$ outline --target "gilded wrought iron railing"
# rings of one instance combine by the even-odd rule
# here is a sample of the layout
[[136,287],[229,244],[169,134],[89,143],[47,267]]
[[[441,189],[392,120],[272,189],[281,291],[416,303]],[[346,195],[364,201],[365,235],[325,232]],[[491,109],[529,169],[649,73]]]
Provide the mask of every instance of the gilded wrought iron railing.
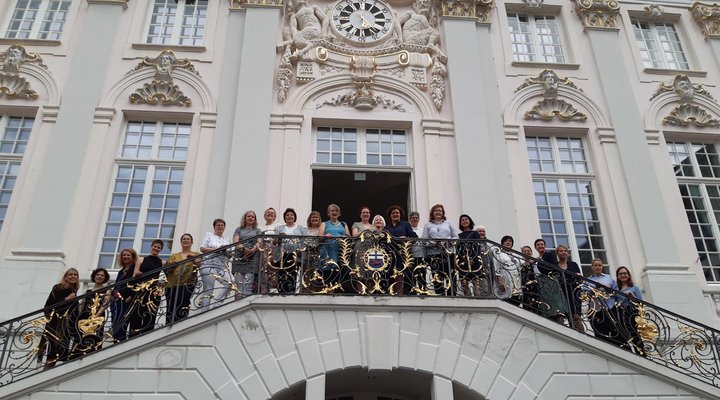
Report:
[[112,284],[105,288],[0,324],[0,387],[61,363],[65,363],[118,344],[163,326],[169,325],[252,294],[303,295],[324,294],[366,296],[448,296],[504,300],[517,307],[518,313],[531,312],[627,350],[629,357],[643,357],[719,388],[720,332],[709,327],[648,303],[641,301],[488,240],[448,240],[396,239],[385,233],[363,232],[358,238],[330,238],[291,236],[264,236],[251,238],[181,262],[164,266],[160,274],[152,273]]

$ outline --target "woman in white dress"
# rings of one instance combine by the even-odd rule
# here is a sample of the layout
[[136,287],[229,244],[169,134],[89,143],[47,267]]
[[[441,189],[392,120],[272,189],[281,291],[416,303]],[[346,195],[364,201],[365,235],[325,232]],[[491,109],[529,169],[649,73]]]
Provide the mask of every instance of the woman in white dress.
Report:
[[[233,280],[228,269],[228,258],[226,252],[222,252],[207,255],[204,259],[199,270],[199,273],[203,286],[201,294],[201,300],[200,309],[205,310],[209,305],[212,298],[219,304],[224,301],[232,284]],[[213,232],[206,232],[200,247],[201,253],[209,253],[217,249],[231,244],[230,240],[223,236],[226,224],[223,219],[218,218],[213,221]],[[216,283],[220,285],[216,293],[215,289]]]

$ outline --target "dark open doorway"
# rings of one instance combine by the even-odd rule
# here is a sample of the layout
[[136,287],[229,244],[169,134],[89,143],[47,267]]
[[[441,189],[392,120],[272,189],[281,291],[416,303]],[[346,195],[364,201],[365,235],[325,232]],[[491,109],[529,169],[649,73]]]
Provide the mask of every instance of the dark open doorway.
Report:
[[342,215],[340,219],[350,224],[359,220],[359,207],[364,206],[370,206],[373,215],[378,214],[385,216],[385,211],[390,205],[399,204],[408,212],[409,202],[410,172],[325,170],[313,170],[313,179],[312,204],[313,210],[319,211],[325,221],[327,206],[333,202],[341,207]]

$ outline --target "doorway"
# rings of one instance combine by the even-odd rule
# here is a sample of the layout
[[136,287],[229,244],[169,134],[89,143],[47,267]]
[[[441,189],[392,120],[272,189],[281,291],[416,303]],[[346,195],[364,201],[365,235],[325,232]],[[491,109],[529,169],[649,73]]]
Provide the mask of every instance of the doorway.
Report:
[[341,219],[351,226],[353,222],[359,221],[359,207],[368,206],[372,211],[372,216],[379,214],[385,217],[385,210],[391,205],[401,205],[409,213],[410,172],[380,171],[324,170],[313,170],[312,209],[319,211],[323,219],[327,219],[326,212],[328,204],[334,203],[340,206],[342,213]]

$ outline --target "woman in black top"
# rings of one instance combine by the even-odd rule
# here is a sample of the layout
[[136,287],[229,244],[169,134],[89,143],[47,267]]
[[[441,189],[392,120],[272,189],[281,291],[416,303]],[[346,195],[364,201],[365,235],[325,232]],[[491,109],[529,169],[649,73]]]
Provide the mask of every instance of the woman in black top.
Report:
[[112,293],[113,300],[111,304],[112,326],[112,334],[115,342],[124,341],[127,337],[127,332],[129,324],[129,316],[128,311],[130,308],[134,293],[124,282],[132,278],[138,257],[137,253],[134,249],[126,248],[119,252],[117,263],[120,267]]
[[71,336],[68,332],[70,317],[74,303],[69,303],[58,306],[60,304],[75,299],[79,288],[79,276],[78,271],[74,268],[69,268],[64,274],[60,283],[54,285],[45,303],[45,315],[48,320],[46,324],[40,346],[39,357],[41,360],[46,343],[48,348],[47,359],[44,369],[48,369],[54,367],[57,361],[62,361],[68,356],[70,349],[70,342]]
[[141,277],[141,280],[135,282],[135,286],[142,289],[137,292],[137,298],[132,305],[130,317],[130,331],[129,336],[133,337],[140,334],[154,330],[157,313],[163,293],[163,289],[158,284],[158,280],[164,261],[158,257],[164,246],[163,240],[153,240],[151,247],[150,255],[138,258],[135,268],[134,277]]

